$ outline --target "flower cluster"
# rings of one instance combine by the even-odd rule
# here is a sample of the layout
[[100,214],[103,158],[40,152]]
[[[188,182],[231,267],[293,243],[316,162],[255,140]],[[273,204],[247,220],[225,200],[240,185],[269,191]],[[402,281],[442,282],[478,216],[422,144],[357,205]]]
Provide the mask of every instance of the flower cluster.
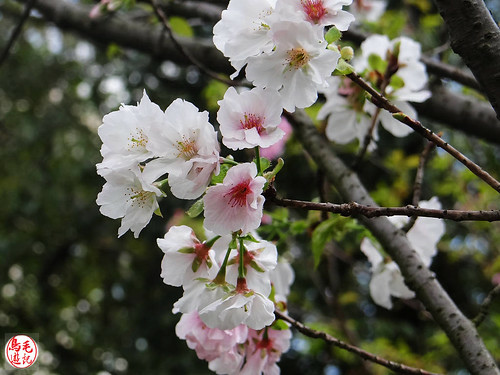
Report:
[[[422,102],[428,99],[432,93],[424,89],[427,83],[427,76],[424,64],[420,62],[421,49],[418,43],[406,37],[400,37],[390,41],[385,35],[372,35],[361,44],[361,55],[356,57],[352,63],[356,71],[366,79],[403,112],[412,118],[416,118],[416,111],[408,102]],[[381,111],[366,98],[366,94],[352,82],[340,77],[332,77],[328,79],[329,88],[323,91],[327,101],[318,114],[318,119],[327,119],[326,135],[330,140],[342,144],[346,144],[357,138],[362,143],[368,133],[374,141],[369,144],[369,150],[373,150],[376,146],[375,142],[378,138],[377,124],[378,122],[389,132],[397,137],[403,137],[411,133],[411,129],[398,121],[388,111]]]
[[97,165],[97,172],[107,181],[98,196],[97,202],[103,215],[116,219],[121,217],[122,223],[118,232],[120,236],[130,229],[137,239],[140,232],[149,222],[153,213],[159,210],[157,198],[164,195],[161,178],[168,174],[168,183],[173,195],[182,199],[193,199],[202,195],[211,180],[212,174],[219,172],[219,145],[216,132],[208,120],[208,112],[201,112],[192,104],[178,98],[163,112],[157,104],[153,104],[145,92],[138,106],[122,105],[119,110],[104,116],[103,123],[98,129],[98,133],[103,143],[101,150],[103,161]]
[[[263,89],[271,97],[281,101],[281,107],[290,112],[294,111],[296,107],[301,108],[309,107],[316,101],[318,90],[328,87],[327,79],[335,69],[340,55],[338,50],[328,48],[324,36],[325,26],[333,26],[340,30],[346,30],[355,17],[341,8],[350,4],[353,0],[257,0],[251,2],[232,0],[222,14],[222,18],[214,27],[214,44],[229,60],[236,71],[232,77],[236,76],[246,64],[246,78],[256,86],[256,96],[261,96]],[[263,122],[263,117],[247,117],[242,123],[259,124]],[[278,125],[279,121],[268,123],[272,128]],[[261,128],[267,128],[262,123]],[[230,97],[235,97],[233,92]]]
[[[369,286],[371,296],[375,303],[388,309],[392,308],[391,296],[406,299],[414,298],[414,293],[404,284],[404,279],[397,264],[392,260],[386,262],[373,242],[369,238],[364,238],[361,244],[361,250],[367,257],[371,264],[372,276]],[[445,226],[443,220],[439,219],[424,217],[419,217],[411,228],[407,233],[407,238],[417,254],[421,259],[425,266],[429,267],[433,258],[437,252],[437,244],[445,232]],[[419,206],[423,208],[436,209],[441,209],[441,205],[436,196],[427,201],[420,201]],[[396,216],[389,217],[389,219],[396,227],[401,228],[408,222],[409,218]]]

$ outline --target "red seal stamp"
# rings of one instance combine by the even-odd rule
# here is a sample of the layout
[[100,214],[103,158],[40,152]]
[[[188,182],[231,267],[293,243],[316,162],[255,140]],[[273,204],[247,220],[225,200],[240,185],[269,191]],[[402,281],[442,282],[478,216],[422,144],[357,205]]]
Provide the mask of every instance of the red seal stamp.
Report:
[[16,335],[11,338],[7,343],[5,347],[5,357],[9,364],[16,368],[21,369],[29,367],[34,364],[37,358],[38,354],[38,348],[36,342],[30,337],[26,335]]

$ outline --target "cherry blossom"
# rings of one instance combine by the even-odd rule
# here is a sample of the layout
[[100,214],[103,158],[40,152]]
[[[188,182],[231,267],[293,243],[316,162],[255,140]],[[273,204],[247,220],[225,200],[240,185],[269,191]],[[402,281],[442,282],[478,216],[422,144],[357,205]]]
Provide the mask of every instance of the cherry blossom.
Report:
[[257,228],[261,222],[263,205],[265,200],[261,193],[266,181],[264,177],[257,175],[257,169],[254,163],[244,163],[233,167],[228,171],[222,183],[209,187],[203,199],[204,203],[205,227],[217,234],[223,235],[242,230],[243,235]]
[[307,22],[278,21],[272,24],[270,32],[276,47],[270,52],[247,58],[246,77],[257,87],[278,90],[282,97],[283,108],[290,112],[294,111],[295,107],[302,108],[308,107],[316,101],[318,89],[327,86],[326,79],[334,70],[341,53],[327,49],[327,43],[323,37],[323,28],[314,26]]
[[291,125],[285,117],[282,117],[279,125],[277,126],[284,132],[284,136],[277,142],[271,146],[265,148],[261,148],[260,153],[261,156],[271,160],[276,159],[283,154],[287,141],[291,135],[293,130]]
[[231,0],[228,5],[227,9],[223,11],[221,19],[214,27],[213,32],[214,34],[213,41],[215,45],[230,61],[236,71],[230,78],[234,78],[245,64],[248,57],[258,55],[263,52],[268,52],[272,50],[274,46],[269,33],[270,28],[268,19],[273,12],[276,0],[254,0],[250,2],[246,1]]
[[[362,145],[365,137],[371,126],[371,117],[364,109],[365,96],[363,91],[356,85],[349,80],[339,77],[332,77],[328,78],[329,88],[320,91],[326,96],[326,101],[318,113],[317,117],[320,121],[327,119],[327,125],[325,131],[327,138],[331,141],[342,144],[347,144],[355,139],[359,140],[360,145]],[[372,141],[368,150],[373,149],[375,145]],[[378,135],[375,131],[372,138],[377,139]]]
[[351,4],[352,0],[279,0],[276,5],[276,9],[274,15],[278,14],[283,19],[305,21],[315,25],[326,26],[334,26],[339,30],[344,31],[348,29],[350,23],[354,21],[354,16],[341,8]]
[[289,329],[282,330],[268,329],[260,331],[249,331],[249,335],[248,344],[246,348],[246,360],[245,364],[239,373],[241,375],[270,374],[279,374],[280,370],[276,363],[280,360],[282,353],[288,351],[292,335]]
[[375,22],[382,16],[385,11],[387,4],[386,0],[354,0],[348,11],[353,14],[357,21],[365,20],[371,22]]
[[175,99],[165,111],[165,120],[166,126],[162,128],[161,134],[150,142],[152,147],[159,158],[151,161],[146,165],[146,169],[159,170],[169,174],[168,181],[173,195],[182,199],[193,199],[198,197],[204,192],[210,181],[213,173],[218,174],[219,170],[219,145],[216,132],[208,119],[208,111],[199,112],[198,108],[191,103],[180,99]]
[[142,229],[148,224],[153,214],[159,208],[156,196],[157,197],[164,195],[162,191],[152,184],[158,176],[152,175],[148,173],[142,173],[138,165],[128,168],[114,169],[104,168],[100,170],[100,174],[107,180],[98,196],[96,202],[100,206],[100,212],[104,215],[114,219],[122,218],[121,225],[118,231],[118,237],[121,236],[130,229],[134,233],[134,237],[137,238]]
[[245,325],[240,325],[230,330],[224,330],[208,327],[200,318],[197,312],[187,314],[183,314],[175,329],[177,336],[187,342],[188,347],[196,351],[198,358],[209,362],[209,368],[218,374],[224,374],[235,373],[241,368],[244,358],[244,352],[240,347],[247,341],[248,329]]
[[206,325],[213,328],[226,329],[231,329],[243,323],[250,328],[255,329],[261,329],[271,324],[274,320],[274,304],[265,296],[253,290],[249,289],[244,278],[238,278],[237,284],[233,291],[228,289],[219,287],[217,290],[218,298],[208,305],[199,310],[200,317]]
[[[270,272],[276,267],[278,255],[276,246],[270,242],[259,239],[258,242],[248,241],[243,241],[244,245],[243,263],[244,271],[244,275],[248,288],[258,292],[263,295],[268,296],[271,290]],[[227,267],[226,280],[236,286],[239,273],[240,247],[236,250],[233,250],[230,255],[230,260]]]
[[101,153],[104,159],[102,163],[98,164],[98,169],[105,168],[118,168],[127,167],[142,162],[156,155],[151,148],[150,140],[159,136],[163,128],[166,126],[164,113],[159,106],[152,102],[144,91],[142,99],[137,106],[126,105],[122,105],[118,111],[114,111],[104,116],[102,125],[98,129],[98,133],[103,143]]
[[218,102],[220,108],[217,114],[217,119],[220,125],[220,131],[223,137],[222,142],[228,147],[234,150],[246,148],[263,147],[268,147],[276,143],[283,137],[284,133],[278,126],[281,121],[281,115],[282,111],[280,95],[276,91],[270,90],[264,90],[256,88],[238,94],[234,88],[230,87],[226,92],[223,99]]
[[387,309],[392,309],[392,304],[391,297],[395,297],[409,299],[415,296],[414,292],[409,289],[404,282],[404,279],[397,264],[392,261],[385,263],[383,257],[368,238],[364,238],[361,244],[361,250],[368,258],[371,264],[372,277],[369,286],[371,296],[375,303]]
[[166,284],[174,286],[179,286],[198,277],[212,278],[216,276],[218,268],[214,252],[209,244],[200,242],[191,228],[183,225],[171,227],[164,237],[156,240],[159,247],[165,254],[162,261],[161,268],[161,276]]
[[[385,262],[383,257],[372,242],[368,238],[364,238],[361,244],[361,249],[368,258],[372,266],[372,278],[370,282],[370,293],[375,303],[388,309],[392,308],[391,296],[402,298],[414,298],[414,293],[404,284],[404,279],[397,264],[393,261]],[[434,218],[419,217],[407,234],[408,240],[425,265],[429,267],[433,258],[437,252],[437,244],[445,232],[445,226],[443,220]],[[437,197],[433,197],[428,201],[420,201],[419,206],[423,208],[441,209],[441,205]],[[397,216],[393,216],[388,218],[393,224],[399,228],[404,226],[410,218]]]

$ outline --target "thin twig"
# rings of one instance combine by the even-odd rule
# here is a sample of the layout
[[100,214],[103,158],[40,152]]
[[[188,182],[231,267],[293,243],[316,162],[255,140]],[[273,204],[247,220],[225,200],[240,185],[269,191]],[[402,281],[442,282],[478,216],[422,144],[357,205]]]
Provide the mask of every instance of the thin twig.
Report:
[[363,142],[362,148],[361,149],[357,155],[355,160],[352,166],[353,169],[357,169],[366,153],[371,142],[374,129],[378,119],[381,109],[377,107],[374,114],[373,113],[371,124],[369,129],[365,135]]
[[489,292],[480,307],[480,311],[476,317],[472,319],[472,321],[475,325],[477,328],[481,324],[489,313],[489,308],[494,298],[498,295],[500,295],[500,284],[499,284]]
[[436,375],[436,374],[417,368],[410,367],[399,363],[388,360],[357,347],[344,342],[326,333],[309,328],[300,322],[276,310],[275,313],[276,317],[289,323],[300,332],[306,336],[313,338],[319,338],[330,344],[355,354],[362,358],[390,369],[395,372],[402,374]]
[[156,0],[149,0],[153,8],[155,13],[162,24],[164,28],[167,32],[172,42],[181,53],[194,65],[200,69],[203,73],[212,78],[229,86],[236,86],[241,85],[237,82],[232,80],[226,79],[220,76],[216,73],[209,69],[197,60],[184,48],[182,44],[178,42],[171,28],[167,17],[162,8],[158,5]]
[[[416,174],[413,191],[413,197],[412,202],[413,206],[418,206],[420,201],[421,195],[421,191],[424,174],[424,168],[427,161],[431,152],[437,146],[433,143],[429,141],[420,156],[419,163]],[[407,232],[412,228],[416,221],[417,216],[412,216],[409,222],[401,229],[405,232]]]
[[21,33],[22,28],[35,4],[36,0],[29,0],[26,4],[21,18],[12,33],[0,57],[0,67],[6,60],[10,51],[14,44],[17,39]]
[[467,167],[471,172],[484,181],[498,192],[500,192],[500,183],[487,172],[464,155],[459,151],[450,145],[430,130],[426,128],[418,121],[411,118],[403,113],[399,108],[394,105],[386,98],[378,92],[369,84],[365,81],[356,73],[352,73],[345,75],[357,84],[371,95],[371,100],[376,106],[384,109],[395,115],[396,119],[412,128],[415,131],[447,152]]
[[279,198],[276,195],[276,191],[273,187],[269,187],[264,193],[267,202],[276,204],[277,206],[297,208],[309,210],[332,212],[345,216],[353,216],[360,215],[369,218],[384,216],[419,216],[446,219],[456,221],[500,221],[500,210],[476,211],[448,210],[433,209],[423,208],[412,205],[408,205],[404,207],[382,207],[368,206],[353,202],[340,204],[326,203],[318,203],[298,200]]

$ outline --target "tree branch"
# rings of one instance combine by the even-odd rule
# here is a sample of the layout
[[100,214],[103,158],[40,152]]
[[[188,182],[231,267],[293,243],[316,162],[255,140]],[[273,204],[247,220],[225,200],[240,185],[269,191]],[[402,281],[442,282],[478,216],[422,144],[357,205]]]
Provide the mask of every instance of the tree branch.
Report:
[[[391,257],[399,266],[407,284],[416,294],[418,298],[432,315],[436,322],[444,331],[460,355],[466,366],[471,373],[480,375],[500,374],[493,358],[484,345],[473,324],[460,311],[437,280],[434,274],[423,263],[409,242],[403,231],[397,229],[386,217],[370,218],[360,216],[359,220],[370,230]],[[287,117],[297,133],[297,138],[346,201],[355,201],[364,205],[376,207],[376,203],[371,198],[356,174],[347,168],[343,162],[333,153],[328,142],[318,131],[308,116],[302,110],[298,110],[292,115],[288,113]]]
[[497,115],[500,120],[500,31],[497,24],[493,19],[483,0],[434,0],[440,13],[447,26],[452,49],[459,55],[470,69],[484,90]]
[[309,328],[300,322],[276,310],[275,314],[277,318],[289,323],[300,332],[306,336],[313,338],[319,338],[332,345],[348,351],[357,355],[362,358],[383,366],[397,373],[404,374],[435,375],[438,375],[418,368],[410,367],[399,363],[388,360],[368,352],[362,349],[344,342],[326,333]]
[[456,221],[500,221],[500,210],[480,211],[443,210],[422,208],[414,205],[410,205],[403,207],[380,207],[360,204],[355,202],[341,204],[325,203],[320,203],[298,200],[279,198],[276,196],[276,192],[273,187],[269,187],[264,193],[267,202],[273,203],[278,206],[334,213],[344,216],[363,216],[367,218],[386,216],[419,216],[446,219]]
[[500,295],[500,284],[499,284],[489,292],[480,307],[480,311],[476,317],[472,320],[476,327],[480,327],[479,326],[484,320],[489,313],[489,308],[494,298],[498,295]]
[[389,100],[379,93],[373,88],[356,73],[351,73],[349,74],[345,75],[371,95],[371,100],[376,106],[384,109],[393,114],[397,114],[400,116],[394,117],[411,128],[416,132],[435,144],[447,152],[464,165],[473,173],[489,185],[498,192],[500,192],[500,183],[487,172],[483,170],[480,166],[476,164],[456,149],[430,130],[424,127],[420,122],[413,119],[401,112],[399,108],[389,102]]

